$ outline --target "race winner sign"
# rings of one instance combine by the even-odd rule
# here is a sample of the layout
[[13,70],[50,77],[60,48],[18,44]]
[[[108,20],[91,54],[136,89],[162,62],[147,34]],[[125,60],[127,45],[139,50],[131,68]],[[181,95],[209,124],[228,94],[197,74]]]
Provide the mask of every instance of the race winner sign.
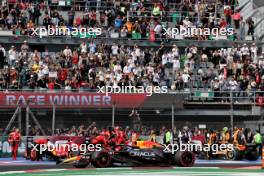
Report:
[[79,108],[93,107],[102,108],[107,108],[112,107],[113,103],[116,107],[125,108],[138,107],[144,102],[147,97],[146,94],[110,94],[106,95],[102,93],[101,94],[97,93],[85,93],[87,92],[77,93],[72,92],[68,93],[50,93],[28,92],[2,92],[0,95],[0,106],[7,108],[13,108],[17,106],[17,104],[25,105],[28,104],[32,107],[41,108],[46,108],[51,107],[54,105],[64,108],[74,107]]

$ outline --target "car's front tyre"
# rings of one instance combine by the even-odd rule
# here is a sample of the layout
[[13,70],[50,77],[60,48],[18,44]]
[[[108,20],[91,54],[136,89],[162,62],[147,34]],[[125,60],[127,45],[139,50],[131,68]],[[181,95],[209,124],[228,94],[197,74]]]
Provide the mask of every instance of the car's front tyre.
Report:
[[108,152],[104,151],[97,151],[93,153],[91,157],[91,162],[93,166],[99,168],[103,168],[111,166],[111,156]]
[[177,153],[175,155],[175,162],[177,166],[184,167],[192,167],[194,165],[195,161],[195,154],[193,152],[187,151],[177,151]]

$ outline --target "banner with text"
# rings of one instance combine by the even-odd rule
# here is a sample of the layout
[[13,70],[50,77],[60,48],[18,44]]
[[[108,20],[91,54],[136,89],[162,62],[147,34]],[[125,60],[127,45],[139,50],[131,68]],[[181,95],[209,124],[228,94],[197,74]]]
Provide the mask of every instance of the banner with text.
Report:
[[114,104],[118,108],[135,108],[140,106],[147,98],[146,94],[108,94],[108,95],[101,93],[92,93],[84,92],[80,93],[74,92],[66,93],[52,93],[30,92],[2,92],[0,95],[0,107],[5,108],[15,108],[20,103],[23,107],[27,104],[31,107],[36,108],[49,108],[56,104],[56,107],[65,108],[75,107],[76,108],[85,108],[89,107],[100,108],[110,108]]

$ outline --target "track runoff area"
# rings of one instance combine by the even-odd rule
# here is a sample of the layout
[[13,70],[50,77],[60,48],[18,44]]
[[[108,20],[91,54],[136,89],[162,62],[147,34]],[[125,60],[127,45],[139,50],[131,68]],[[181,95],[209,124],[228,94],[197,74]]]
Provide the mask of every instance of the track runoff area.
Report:
[[15,171],[1,172],[0,175],[5,175],[14,176],[18,175],[31,176],[40,176],[44,175],[53,176],[61,176],[59,175],[68,176],[73,176],[96,175],[127,175],[125,176],[134,175],[145,175],[160,176],[164,175],[179,176],[216,176],[220,175],[231,176],[264,176],[264,170],[259,168],[250,168],[252,169],[245,168],[229,169],[231,168],[208,167],[198,167],[186,168],[172,167],[168,168],[164,167],[150,168],[134,168],[128,167],[130,168],[97,168],[75,169],[49,169],[37,170]]
[[262,163],[261,157],[259,160],[251,162],[246,160],[238,161],[214,160],[197,160],[194,167],[123,167],[101,168],[95,168],[91,167],[80,169],[75,168],[70,165],[58,166],[55,162],[47,161],[28,161],[23,158],[19,158],[17,161],[13,161],[9,158],[0,158],[0,176],[3,175],[14,176],[18,175],[25,176],[40,176],[44,175],[51,176],[73,176],[96,175],[143,175],[160,176],[164,175],[183,176],[216,176],[220,175],[231,176],[264,176],[264,169],[262,169],[263,161]]
[[3,175],[15,176],[19,175],[24,176],[40,176],[44,175],[49,176],[74,176],[97,175],[124,175],[128,176],[137,175],[165,176],[169,175],[174,176],[216,176],[220,175],[231,176],[264,176],[264,149],[261,151],[263,152],[262,156],[255,161],[243,160],[236,161],[219,159],[205,160],[196,159],[194,167],[160,167],[162,166],[154,167],[121,167],[95,168],[90,165],[86,168],[79,169],[75,168],[70,164],[62,165],[58,165],[53,161],[42,160],[44,161],[35,161],[27,160],[24,158],[18,158],[15,162],[10,158],[0,158],[0,176]]

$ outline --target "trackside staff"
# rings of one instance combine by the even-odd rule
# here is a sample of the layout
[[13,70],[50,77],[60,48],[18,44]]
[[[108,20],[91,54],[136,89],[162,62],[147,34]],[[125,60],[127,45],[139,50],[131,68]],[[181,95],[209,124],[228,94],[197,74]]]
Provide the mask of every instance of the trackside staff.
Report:
[[172,135],[170,131],[170,129],[166,129],[165,135],[164,138],[164,144],[169,145],[171,143]]
[[13,130],[14,131],[10,133],[9,136],[8,141],[11,147],[12,155],[13,160],[16,160],[17,156],[18,148],[21,141],[21,136],[20,132],[18,128],[17,128]]
[[256,134],[254,136],[254,140],[253,141],[257,146],[259,150],[260,156],[262,152],[262,137],[259,130],[256,130]]

